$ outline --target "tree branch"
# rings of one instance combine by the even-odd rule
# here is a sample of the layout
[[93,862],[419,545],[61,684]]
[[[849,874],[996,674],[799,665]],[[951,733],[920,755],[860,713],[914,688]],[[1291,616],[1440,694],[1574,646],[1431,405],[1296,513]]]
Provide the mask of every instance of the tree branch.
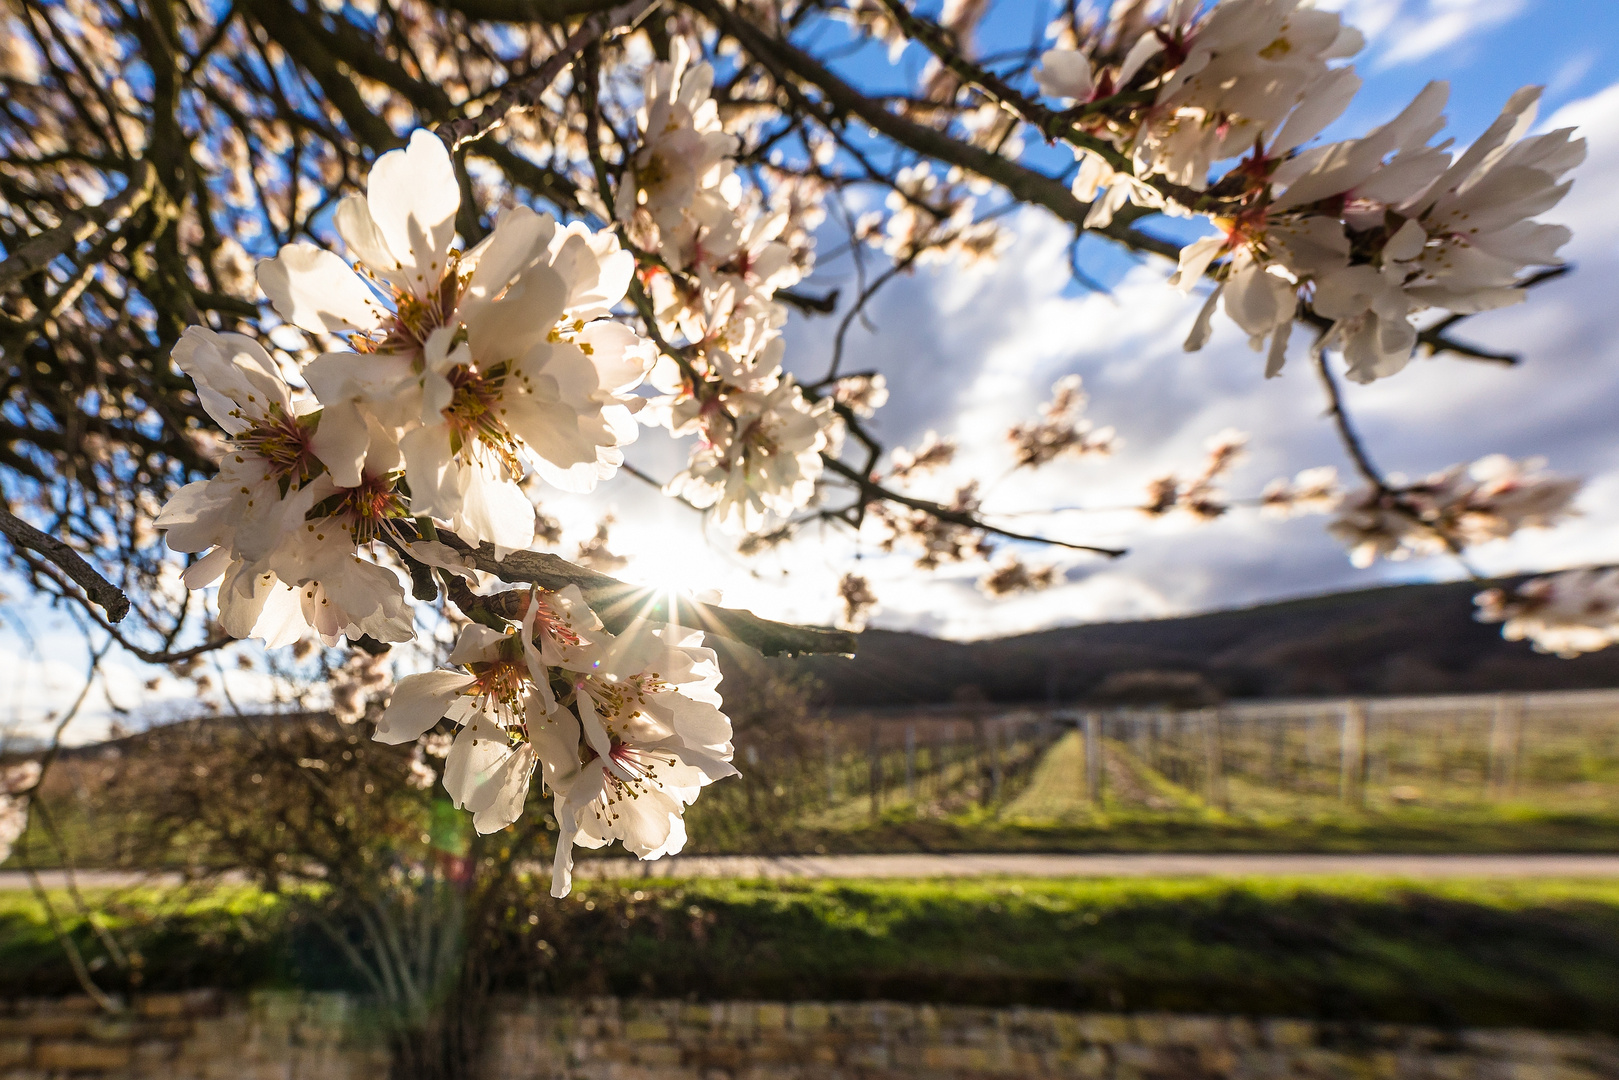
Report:
[[512,113],[531,110],[539,105],[543,94],[561,73],[589,46],[597,42],[612,30],[633,28],[660,0],[630,0],[609,9],[597,11],[586,19],[557,52],[548,57],[532,75],[507,87],[475,117],[462,117],[439,125],[435,131],[451,150],[456,150],[486,135],[501,126]]
[[53,261],[113,222],[128,217],[152,198],[157,186],[156,171],[149,162],[142,165],[137,176],[131,177],[123,191],[98,205],[68,214],[58,226],[20,243],[0,264],[0,293],[20,281],[47,268]]
[[[636,586],[568,562],[553,554],[524,551],[513,552],[497,562],[488,543],[475,550],[452,534],[440,533],[440,540],[467,554],[478,569],[513,584],[533,584],[554,591],[576,584],[609,631],[620,632],[638,617],[712,633],[749,646],[766,656],[790,656],[816,653],[855,654],[857,635],[843,631],[788,624],[762,618],[747,611],[697,602],[672,591]],[[525,596],[515,591],[477,598],[487,610],[509,620],[521,618]]]
[[103,608],[110,622],[118,622],[127,616],[131,603],[119,588],[103,577],[69,545],[39,530],[7,510],[0,508],[0,531],[15,547],[35,552],[60,569],[86,592],[92,601]]
[[1051,538],[1016,532],[988,524],[970,512],[957,510],[936,502],[905,495],[888,489],[835,458],[823,454],[822,458],[827,468],[854,483],[860,488],[862,499],[889,501],[921,511],[945,522],[983,531],[1010,539],[1044,544],[1116,558],[1127,554],[1125,550],[1069,542]]

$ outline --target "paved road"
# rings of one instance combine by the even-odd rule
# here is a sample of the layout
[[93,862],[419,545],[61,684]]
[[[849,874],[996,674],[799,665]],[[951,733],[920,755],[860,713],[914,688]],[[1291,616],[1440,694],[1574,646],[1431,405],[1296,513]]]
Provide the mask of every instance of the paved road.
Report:
[[[1009,876],[1041,878],[1168,877],[1233,877],[1344,874],[1420,879],[1467,878],[1619,878],[1619,855],[1341,855],[1319,854],[904,854],[775,856],[679,856],[648,863],[620,858],[579,860],[576,876],[592,879],[728,877],[741,879],[918,878]],[[89,871],[77,875],[80,887],[97,888],[178,883],[178,876]],[[28,889],[27,877],[19,872],[0,872],[0,890]],[[62,887],[65,876],[52,870],[40,876],[47,887]]]
[[1619,877],[1619,855],[1405,855],[1147,854],[903,854],[747,857],[682,856],[649,863],[625,859],[580,860],[578,875],[592,878],[657,877],[812,878],[912,878],[1006,876],[1065,878],[1212,876],[1225,877],[1348,874],[1419,878],[1501,877]]

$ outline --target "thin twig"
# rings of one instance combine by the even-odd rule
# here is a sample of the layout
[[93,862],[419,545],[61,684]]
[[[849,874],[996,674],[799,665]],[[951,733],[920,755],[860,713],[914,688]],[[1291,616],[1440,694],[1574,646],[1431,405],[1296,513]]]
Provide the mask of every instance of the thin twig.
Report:
[[827,468],[859,486],[862,501],[883,500],[897,503],[928,514],[939,520],[1015,540],[1032,542],[1116,558],[1126,554],[1125,550],[1078,543],[1017,532],[989,524],[968,511],[954,509],[936,502],[905,495],[888,489],[835,458],[822,454],[823,460]]
[[632,29],[662,0],[631,0],[625,3],[587,17],[557,52],[548,57],[531,75],[505,88],[498,97],[475,117],[463,117],[440,124],[435,131],[452,150],[457,150],[499,128],[514,114],[528,111],[540,106],[543,95],[564,69],[571,65],[586,48],[598,42],[611,31]]

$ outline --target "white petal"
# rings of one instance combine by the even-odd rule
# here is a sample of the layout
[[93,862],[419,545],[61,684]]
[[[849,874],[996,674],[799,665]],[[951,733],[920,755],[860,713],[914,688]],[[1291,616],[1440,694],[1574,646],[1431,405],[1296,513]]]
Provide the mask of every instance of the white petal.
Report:
[[407,543],[406,547],[411,557],[428,566],[446,570],[459,575],[475,586],[477,580],[477,573],[471,562],[448,545],[438,541],[418,541]]
[[1068,98],[1080,101],[1088,100],[1094,88],[1092,66],[1085,54],[1076,50],[1054,49],[1041,54],[1041,67],[1035,73],[1036,81],[1044,92],[1051,96]]
[[1385,260],[1408,261],[1420,255],[1428,239],[1426,231],[1417,220],[1408,220],[1401,227],[1385,244],[1383,253]]
[[502,211],[490,236],[462,260],[463,267],[471,261],[474,268],[468,283],[467,294],[468,299],[491,299],[497,297],[519,272],[548,255],[556,224],[551,215],[538,213],[527,207],[519,206]]
[[462,495],[462,504],[459,520],[472,532],[466,539],[489,542],[494,545],[497,561],[512,551],[531,547],[534,541],[536,521],[534,506],[516,483],[505,480],[495,470],[476,465],[462,474],[471,478]]
[[484,366],[516,359],[547,338],[563,313],[567,290],[563,278],[548,266],[540,264],[524,270],[500,300],[471,302],[464,306],[463,315],[473,356]]
[[496,658],[496,649],[509,636],[500,631],[481,624],[473,623],[463,628],[448,660],[449,664],[462,665],[477,662],[487,662]]
[[229,434],[238,434],[265,416],[272,403],[286,412],[292,411],[290,390],[269,354],[252,338],[237,333],[217,333],[199,325],[186,328],[171,355],[177,366],[195,381],[200,400],[210,415]]
[[491,779],[486,789],[491,791],[487,804],[474,812],[473,825],[478,834],[488,834],[504,828],[516,821],[523,811],[536,759],[534,746],[524,743],[515,748]]
[[408,276],[375,223],[365,195],[353,194],[341,200],[334,214],[334,224],[352,256],[379,278],[401,288],[408,287]]
[[370,439],[370,432],[366,417],[352,400],[346,400],[324,407],[310,443],[311,450],[328,469],[334,483],[340,487],[357,487],[362,481]]
[[399,447],[404,459],[406,476],[411,492],[411,513],[422,515],[448,520],[455,517],[461,510],[460,470],[450,452],[450,433],[447,425],[439,424],[416,428],[400,440]]
[[208,586],[219,580],[229,567],[232,560],[230,550],[222,546],[214,549],[185,570],[182,575],[182,579],[188,589],[197,590]]
[[1212,318],[1225,287],[1224,283],[1220,283],[1211,293],[1195,319],[1193,326],[1184,345],[1184,350],[1188,352],[1197,352],[1207,344],[1212,332]]
[[1201,238],[1181,249],[1176,273],[1170,278],[1169,283],[1188,293],[1201,279],[1210,264],[1217,258],[1227,245],[1228,239],[1223,233]]
[[370,289],[338,255],[307,243],[301,242],[285,246],[275,258],[260,261],[257,266],[257,279],[277,312],[293,325],[315,333],[369,332],[380,326],[387,313]]
[[1272,157],[1277,157],[1313,139],[1328,125],[1342,114],[1361,85],[1361,80],[1351,67],[1332,70],[1313,85],[1308,94],[1287,120],[1277,135],[1267,153]]
[[543,720],[531,712],[528,719],[530,735],[542,768],[544,781],[552,791],[567,793],[581,772],[579,745],[580,739],[580,726],[577,718],[570,709],[563,708],[551,711]]
[[377,726],[373,739],[388,744],[399,744],[415,740],[439,722],[452,702],[474,683],[473,676],[445,669],[404,677],[396,685],[390,702]]
[[1277,328],[1272,339],[1271,347],[1268,355],[1265,378],[1273,378],[1280,375],[1285,364],[1286,358],[1286,350],[1294,323],[1290,319]]
[[484,713],[477,713],[458,734],[445,763],[443,784],[458,809],[483,809],[493,797],[494,792],[485,790],[495,773],[511,753],[510,741],[505,731]]
[[439,287],[455,232],[455,218],[460,202],[460,189],[449,153],[440,139],[423,129],[414,132],[406,148],[382,155],[373,166],[368,182],[369,212],[388,248],[410,275],[409,287],[417,296],[425,296]]

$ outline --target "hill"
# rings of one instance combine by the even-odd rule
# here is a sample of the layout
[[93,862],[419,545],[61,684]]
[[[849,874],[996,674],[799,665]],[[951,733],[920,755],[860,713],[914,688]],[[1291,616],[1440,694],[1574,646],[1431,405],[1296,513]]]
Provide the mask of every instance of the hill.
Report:
[[1499,627],[1474,622],[1472,597],[1482,588],[1477,581],[1396,586],[1327,595],[1189,617],[1085,625],[967,643],[946,641],[911,633],[868,630],[856,658],[816,657],[794,662],[819,679],[826,704],[835,707],[885,707],[981,700],[1000,703],[1078,700],[1093,692],[1110,673],[1149,671],[1197,672],[1230,698],[1414,694],[1605,688],[1619,686],[1619,648],[1568,661],[1536,653],[1527,644],[1502,640]]

